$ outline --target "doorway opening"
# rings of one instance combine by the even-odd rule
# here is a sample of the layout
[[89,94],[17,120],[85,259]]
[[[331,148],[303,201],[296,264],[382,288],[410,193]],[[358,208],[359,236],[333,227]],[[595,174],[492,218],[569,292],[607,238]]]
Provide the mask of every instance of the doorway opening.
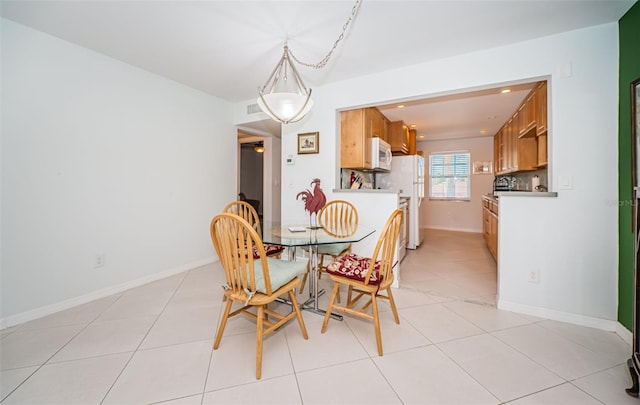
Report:
[[280,220],[281,200],[281,189],[280,185],[281,171],[281,147],[280,138],[265,133],[249,132],[245,130],[238,130],[238,166],[237,187],[238,199],[247,200],[257,211],[261,221],[271,222]]

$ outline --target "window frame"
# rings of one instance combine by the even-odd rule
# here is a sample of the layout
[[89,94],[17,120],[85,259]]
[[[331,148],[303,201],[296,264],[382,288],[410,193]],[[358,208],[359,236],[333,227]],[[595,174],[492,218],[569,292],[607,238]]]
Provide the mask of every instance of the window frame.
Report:
[[[429,181],[428,188],[428,197],[430,201],[464,202],[471,202],[471,152],[467,150],[462,150],[460,151],[452,151],[430,152],[428,159]],[[432,174],[433,170],[432,158],[435,156],[453,156],[456,155],[466,155],[467,160],[466,165],[466,176],[462,176],[456,175],[455,164],[448,166],[454,166],[453,175],[433,176]],[[466,178],[467,187],[466,188],[466,197],[442,197],[433,195],[433,179],[446,179],[448,178],[454,179],[459,178]]]

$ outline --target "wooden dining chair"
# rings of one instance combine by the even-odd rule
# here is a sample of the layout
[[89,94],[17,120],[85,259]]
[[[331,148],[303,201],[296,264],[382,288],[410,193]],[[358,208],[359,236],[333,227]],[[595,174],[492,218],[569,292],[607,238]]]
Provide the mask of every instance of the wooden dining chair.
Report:
[[[399,317],[391,289],[394,278],[392,270],[402,221],[402,210],[396,209],[389,217],[381,233],[371,258],[364,257],[351,253],[328,265],[326,270],[335,284],[330,299],[322,327],[321,332],[325,332],[332,311],[337,310],[367,319],[373,320],[376,338],[378,354],[383,355],[377,298],[387,299],[390,304],[396,324],[399,324]],[[336,305],[335,301],[341,284],[348,286],[347,300],[344,306]],[[365,297],[369,300],[359,308],[355,307],[359,300]],[[370,306],[372,310],[371,315],[367,312]]]
[[[347,236],[353,234],[357,228],[359,219],[357,210],[351,202],[343,200],[332,200],[325,205],[317,214],[318,225],[322,227],[328,234],[335,236]],[[326,266],[324,265],[325,257],[331,257],[331,261],[335,261],[340,257],[350,252],[352,247],[352,243],[335,243],[331,244],[325,244],[317,246],[319,255],[318,264],[318,280],[326,270]],[[301,292],[304,288],[310,268],[303,277],[300,289]]]
[[[240,216],[252,225],[252,226],[260,236],[262,235],[261,226],[258,213],[255,209],[248,201],[238,200],[228,204],[224,207],[223,212],[228,213],[232,213]],[[268,244],[264,244],[265,250],[268,257],[274,257],[279,258],[284,250],[283,246]],[[254,257],[257,255],[257,251],[253,251]]]
[[[300,281],[298,277],[305,273],[306,263],[295,261],[286,261],[267,257],[260,236],[251,224],[237,215],[223,212],[213,218],[210,225],[211,238],[226,276],[226,283],[223,287],[227,301],[216,336],[213,349],[218,349],[228,318],[242,314],[256,321],[256,380],[261,378],[263,338],[277,330],[294,317],[297,317],[304,340],[309,338],[296,297],[295,290]],[[288,294],[291,301],[292,311],[284,315],[269,309],[267,305],[283,294]],[[239,303],[241,307],[231,312],[234,303]],[[252,253],[255,246],[259,254],[256,259]],[[249,311],[255,308],[255,312]],[[277,322],[271,322],[275,318]]]

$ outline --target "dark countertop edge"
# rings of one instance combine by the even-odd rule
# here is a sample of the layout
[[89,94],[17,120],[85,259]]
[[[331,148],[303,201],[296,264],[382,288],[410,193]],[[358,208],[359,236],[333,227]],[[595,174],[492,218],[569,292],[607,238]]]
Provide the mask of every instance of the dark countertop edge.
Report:
[[369,193],[390,194],[399,194],[399,190],[377,189],[333,189],[332,192],[335,193],[343,192],[348,193]]
[[509,196],[520,197],[557,197],[559,193],[555,192],[541,192],[533,191],[535,192],[529,191],[496,191],[492,194],[497,197]]

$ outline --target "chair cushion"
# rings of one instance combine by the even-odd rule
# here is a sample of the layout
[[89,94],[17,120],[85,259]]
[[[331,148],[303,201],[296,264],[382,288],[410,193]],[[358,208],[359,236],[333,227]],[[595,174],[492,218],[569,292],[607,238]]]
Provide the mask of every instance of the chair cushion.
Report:
[[[266,255],[269,256],[275,255],[282,252],[284,249],[284,247],[279,245],[264,244],[264,247]],[[254,259],[258,259],[260,256],[258,251],[257,246],[253,245],[253,255]]]
[[[307,262],[289,261],[271,258],[267,258],[271,283],[272,291],[275,291],[298,276],[305,275],[307,268]],[[256,289],[259,293],[267,294],[261,263],[261,261],[258,261],[253,264],[255,264]]]
[[[371,260],[371,258],[362,257],[354,253],[350,253],[329,264],[326,269],[328,273],[364,282]],[[376,262],[372,273],[369,280],[369,285],[379,285],[382,280],[380,274],[380,263]]]
[[318,245],[318,253],[321,254],[328,254],[333,256],[337,256],[345,250],[349,248],[350,244],[351,243],[336,243],[332,244]]

